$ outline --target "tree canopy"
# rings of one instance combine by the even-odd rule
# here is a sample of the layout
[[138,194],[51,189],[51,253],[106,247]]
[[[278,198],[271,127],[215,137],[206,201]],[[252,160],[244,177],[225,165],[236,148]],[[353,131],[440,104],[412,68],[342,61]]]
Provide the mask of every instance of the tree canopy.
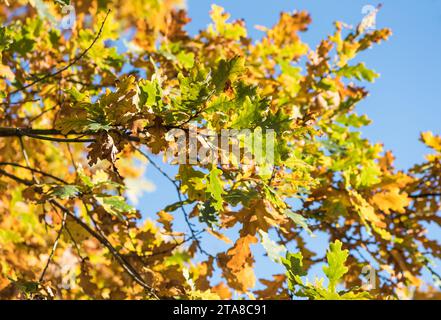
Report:
[[[0,2],[0,228],[0,299],[227,299],[242,297],[252,299],[346,299],[439,298],[440,278],[433,265],[441,256],[440,242],[426,231],[429,224],[441,226],[441,136],[424,131],[419,139],[432,150],[423,161],[405,171],[396,170],[392,153],[362,137],[361,131],[371,120],[355,106],[368,95],[363,83],[374,81],[379,75],[360,61],[363,52],[391,36],[391,29],[371,29],[365,19],[355,29],[337,21],[333,31],[314,48],[301,40],[312,20],[306,11],[283,12],[273,27],[260,27],[263,36],[259,41],[249,38],[244,20],[232,21],[222,7],[212,5],[210,26],[193,36],[184,29],[190,20],[180,0],[78,0],[70,6],[69,0],[4,0]],[[144,171],[147,166],[163,175],[177,193],[169,195],[170,204],[158,212],[139,211],[133,201],[146,186]],[[280,264],[286,271],[265,279],[257,279],[253,247],[260,245],[267,251],[264,258]],[[330,236],[329,249],[324,257],[307,247],[308,239],[319,231]],[[203,233],[229,245],[229,250],[218,252],[200,239]],[[360,275],[368,264],[377,274],[370,288],[363,287]],[[307,273],[315,264],[322,264],[326,279],[312,279]],[[203,161],[198,152],[191,162],[191,150],[204,147],[213,161]],[[239,132],[238,138],[219,145],[223,132]],[[259,151],[258,144],[268,145],[270,131],[274,136],[272,150]],[[179,133],[185,142],[183,147],[170,132]],[[422,274],[431,274],[435,280],[431,285]],[[191,146],[192,130],[200,134]],[[176,168],[177,175],[171,175],[165,166]],[[175,223],[178,216],[185,221],[184,227]]]

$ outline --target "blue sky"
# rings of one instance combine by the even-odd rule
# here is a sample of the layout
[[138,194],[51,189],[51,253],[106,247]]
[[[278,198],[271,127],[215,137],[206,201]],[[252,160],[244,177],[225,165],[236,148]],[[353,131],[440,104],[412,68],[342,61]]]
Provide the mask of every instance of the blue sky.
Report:
[[263,33],[253,28],[256,25],[272,26],[277,20],[281,11],[306,10],[311,14],[313,21],[309,30],[301,37],[314,48],[317,43],[333,31],[333,22],[337,20],[354,26],[363,18],[362,9],[366,4],[375,6],[382,1],[383,6],[377,18],[377,28],[388,27],[392,29],[394,35],[389,40],[363,53],[360,58],[371,68],[380,73],[381,77],[372,85],[368,85],[370,96],[360,105],[358,110],[365,113],[373,120],[373,124],[364,130],[364,136],[376,142],[384,142],[385,148],[393,151],[397,158],[396,165],[404,169],[421,160],[426,148],[417,140],[421,131],[426,130],[441,133],[441,105],[439,96],[441,89],[441,1],[437,0],[410,1],[404,0],[386,0],[380,1],[360,0],[275,0],[271,1],[259,0],[221,0],[217,1],[187,0],[189,15],[193,20],[187,29],[193,34],[204,27],[211,21],[208,15],[212,2],[222,6],[235,19],[245,18],[250,36],[256,39]]
[[[441,86],[441,0],[412,1],[394,0],[385,1],[377,19],[377,28],[388,27],[392,29],[393,35],[390,40],[363,53],[360,59],[382,76],[374,83],[367,85],[371,95],[359,105],[357,110],[361,113],[366,113],[373,122],[370,126],[363,129],[363,136],[374,142],[384,142],[385,149],[393,151],[397,159],[396,164],[399,169],[406,169],[421,161],[427,149],[418,140],[420,132],[429,130],[441,134],[441,106],[440,102]],[[362,9],[365,5],[375,5],[379,2],[352,0],[327,1],[323,0],[299,0],[295,1],[279,0],[268,1],[262,0],[220,0],[215,2],[198,0],[187,0],[187,7],[192,21],[186,29],[193,34],[206,27],[210,20],[208,13],[213,2],[221,6],[230,13],[233,19],[245,19],[251,37],[257,39],[263,34],[254,28],[255,25],[271,26],[277,21],[281,11],[306,10],[312,15],[313,22],[308,32],[302,35],[303,40],[313,47],[328,34],[333,32],[333,22],[338,20],[354,26],[363,18]],[[144,195],[138,207],[151,216],[166,205],[177,201],[174,187],[149,165],[146,177],[156,184],[156,191]],[[263,253],[263,249],[256,245],[257,267],[261,276],[268,276],[276,270],[281,271],[276,265],[268,264],[268,260],[259,258]],[[309,241],[310,247],[323,253],[328,244],[326,236],[320,235]],[[206,247],[213,252],[229,247],[206,235],[203,240]],[[439,238],[440,232],[435,230],[433,236]],[[177,224],[180,225],[184,222],[177,216]],[[165,168],[173,174],[173,168]],[[316,268],[315,272],[319,273],[320,268]]]

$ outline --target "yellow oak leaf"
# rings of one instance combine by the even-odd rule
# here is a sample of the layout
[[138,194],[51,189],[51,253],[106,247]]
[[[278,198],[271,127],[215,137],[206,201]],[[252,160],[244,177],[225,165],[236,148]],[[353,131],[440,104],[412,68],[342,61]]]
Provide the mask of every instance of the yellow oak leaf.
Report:
[[427,132],[423,132],[421,135],[421,137],[424,143],[428,146],[436,150],[437,151],[441,152],[441,136],[435,135],[433,135],[433,133],[429,131]]
[[206,228],[207,232],[209,233],[218,239],[223,241],[228,244],[232,244],[233,243],[231,239],[228,238],[228,237],[221,233],[216,231],[209,228]]
[[159,217],[158,222],[162,224],[163,225],[165,230],[169,232],[172,232],[172,222],[174,218],[172,215],[165,211],[161,211],[157,213],[158,217]]
[[232,294],[230,290],[227,285],[223,282],[221,282],[215,286],[211,289],[211,291],[217,294],[221,299],[228,300],[232,298]]
[[388,214],[393,211],[401,213],[405,213],[405,208],[409,205],[410,199],[404,191],[402,194],[398,188],[391,188],[391,189],[377,194],[373,196],[372,201],[379,209]]
[[386,226],[379,215],[377,215],[374,208],[358,193],[356,191],[350,190],[349,193],[351,202],[355,208],[359,211],[360,216],[363,220],[371,222],[374,226],[376,226],[380,228],[384,228]]
[[281,224],[287,220],[286,216],[281,215],[267,200],[253,200],[248,207],[244,208],[238,212],[233,212],[227,213],[227,217],[224,225],[230,227],[239,222],[243,224],[240,234],[242,237],[246,235],[255,235],[258,230],[261,230],[267,232],[272,226]]

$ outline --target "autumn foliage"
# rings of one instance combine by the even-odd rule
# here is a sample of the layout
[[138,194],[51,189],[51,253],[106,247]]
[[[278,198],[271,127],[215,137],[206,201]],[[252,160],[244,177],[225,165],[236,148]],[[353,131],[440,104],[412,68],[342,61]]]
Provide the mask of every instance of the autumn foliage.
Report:
[[[425,161],[404,172],[396,170],[392,153],[362,137],[360,129],[371,121],[355,107],[368,94],[362,82],[373,82],[378,75],[355,57],[391,36],[390,29],[368,30],[363,23],[351,29],[338,21],[330,35],[314,48],[301,41],[312,20],[307,12],[282,13],[274,27],[261,27],[262,39],[250,40],[244,21],[233,21],[221,7],[213,6],[210,15],[213,23],[193,37],[184,30],[189,19],[178,0],[79,0],[74,2],[76,22],[69,31],[56,26],[68,1],[4,1],[0,1],[0,98],[0,299],[228,299],[242,297],[250,299],[348,299],[441,298],[437,287],[426,283],[429,275],[441,282],[432,262],[441,257],[440,243],[425,230],[429,224],[441,226],[441,137],[426,131],[420,140],[431,149]],[[230,165],[207,163],[175,164],[167,151],[177,147],[166,134],[175,128],[187,133],[192,125],[202,132],[220,132],[226,129],[274,130],[277,138],[274,150],[274,166],[269,167],[239,158]],[[157,170],[176,192],[169,195],[169,205],[158,212],[135,209],[133,190],[145,186],[144,170]],[[254,248],[260,245],[266,250],[263,258],[281,266],[272,278],[257,279]],[[308,240],[320,231],[330,236],[327,254],[323,257],[307,247]],[[364,266],[371,265],[377,275],[371,288],[362,287],[361,274]],[[227,244],[229,249],[218,252],[201,240],[202,235]],[[308,271],[315,265],[323,266],[324,281],[308,277]]]

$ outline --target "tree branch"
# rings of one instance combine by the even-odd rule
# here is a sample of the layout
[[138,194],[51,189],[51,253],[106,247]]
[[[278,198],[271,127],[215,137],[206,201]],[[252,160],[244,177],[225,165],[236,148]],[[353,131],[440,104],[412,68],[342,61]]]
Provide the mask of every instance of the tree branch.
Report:
[[53,175],[37,169],[31,168],[27,166],[22,165],[17,163],[7,162],[0,162],[0,166],[10,166],[22,168],[28,170],[32,172],[37,173],[42,175],[53,179],[64,184],[69,184],[66,181]]
[[72,214],[70,210],[65,207],[55,200],[51,200],[49,201],[68,215],[68,216],[72,218],[84,229],[95,238],[103,245],[107,248],[114,257],[125,271],[131,276],[133,280],[149,291],[155,298],[160,299],[156,294],[154,289],[145,282],[140,275],[130,263],[118,252],[104,235],[97,232],[79,218],[73,214]]
[[[177,181],[173,179],[158,165],[152,160],[150,156],[137,147],[132,144],[132,147],[137,151],[151,163],[163,176],[173,184],[176,190],[178,198],[181,203],[183,202],[183,198]],[[195,242],[200,252],[206,256],[216,258],[209,253],[204,249],[203,249],[197,236],[197,234],[202,233],[194,230],[193,225],[190,221],[189,216],[183,205],[179,207],[183,214],[184,219],[190,231],[191,237]]]
[[52,260],[58,245],[59,240],[61,236],[63,230],[65,226],[67,217],[67,213],[65,212],[64,212],[62,220],[62,223],[57,235],[57,236],[52,247],[51,252],[49,256],[45,266],[43,270],[39,279],[39,283],[41,283],[44,279],[45,274]]
[[3,175],[10,178],[10,179],[14,180],[19,183],[23,184],[27,186],[32,186],[34,182],[20,178],[14,175],[9,173],[2,169],[0,169],[0,175]]
[[441,195],[441,193],[422,193],[424,194],[410,195],[408,196],[411,198],[419,198],[436,197],[440,197]]
[[[69,142],[88,143],[96,141],[94,138],[85,139],[77,138],[66,138],[50,137],[59,135],[62,136],[74,135],[83,136],[93,136],[98,134],[98,132],[92,131],[88,131],[80,133],[74,132],[68,132],[67,134],[63,134],[60,130],[52,129],[42,129],[24,128],[20,128],[0,127],[0,137],[20,137],[24,136],[32,138],[41,140],[45,140],[57,142]],[[139,137],[128,135],[126,137],[129,141],[136,142],[140,141]]]
[[106,21],[111,10],[109,9],[107,12],[105,17],[102,23],[98,33],[94,39],[91,43],[82,53],[77,56],[68,64],[64,67],[56,71],[57,72],[50,73],[42,77],[37,79],[30,83],[9,93],[8,97],[14,94],[22,91],[28,88],[33,86],[38,83],[50,78],[58,75],[70,68],[70,67],[74,65],[86,55],[95,44],[101,35]]
[[[154,298],[160,299],[160,297],[156,294],[155,289],[150,286],[145,282],[141,276],[136,270],[118,251],[109,241],[104,235],[99,233],[93,229],[81,219],[72,213],[72,212],[57,201],[53,199],[48,202],[56,207],[73,219],[87,232],[96,239],[104,246],[105,246],[114,257],[120,265],[131,277],[131,278],[149,292]],[[29,186],[34,185],[32,181],[25,180],[7,172],[1,169],[0,168],[0,173],[16,181],[25,185]]]

